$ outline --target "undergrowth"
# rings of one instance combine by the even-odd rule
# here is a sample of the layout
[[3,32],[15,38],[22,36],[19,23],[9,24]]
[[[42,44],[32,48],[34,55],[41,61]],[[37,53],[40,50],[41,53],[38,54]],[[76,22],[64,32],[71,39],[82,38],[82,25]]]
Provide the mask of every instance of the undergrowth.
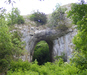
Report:
[[59,61],[55,61],[54,63],[48,62],[43,65],[38,65],[38,62],[36,60],[32,63],[30,63],[27,61],[23,62],[22,60],[17,61],[19,62],[13,61],[12,60],[10,67],[9,68],[9,72],[8,70],[7,75],[87,75],[87,69],[83,70],[81,70],[78,68],[77,68],[75,64],[66,63],[65,64],[61,58]]

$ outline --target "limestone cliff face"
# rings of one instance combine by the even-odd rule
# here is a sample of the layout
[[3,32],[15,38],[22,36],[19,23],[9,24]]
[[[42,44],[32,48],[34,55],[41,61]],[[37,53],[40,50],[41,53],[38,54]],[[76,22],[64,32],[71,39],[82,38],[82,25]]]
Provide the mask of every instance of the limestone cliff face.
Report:
[[77,30],[75,29],[74,28],[73,32],[67,34],[63,36],[58,38],[59,39],[54,40],[54,49],[53,53],[54,51],[54,56],[58,56],[56,55],[61,56],[62,53],[65,53],[65,55],[68,62],[70,57],[71,59],[72,55],[74,43],[73,45],[72,41],[73,37],[77,34]]

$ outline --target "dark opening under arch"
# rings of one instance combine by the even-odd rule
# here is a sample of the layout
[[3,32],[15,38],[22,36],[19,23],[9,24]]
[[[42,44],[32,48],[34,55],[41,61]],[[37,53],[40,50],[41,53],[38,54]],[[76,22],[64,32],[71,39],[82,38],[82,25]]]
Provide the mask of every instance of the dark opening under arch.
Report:
[[[52,42],[49,42],[47,41],[42,40],[38,42],[37,43],[34,49],[33,58],[33,62],[36,58],[37,60],[39,65],[41,65],[47,62],[52,62],[53,60],[53,58],[52,51],[53,53],[52,49],[53,45]],[[50,44],[51,44],[51,45],[50,46]]]

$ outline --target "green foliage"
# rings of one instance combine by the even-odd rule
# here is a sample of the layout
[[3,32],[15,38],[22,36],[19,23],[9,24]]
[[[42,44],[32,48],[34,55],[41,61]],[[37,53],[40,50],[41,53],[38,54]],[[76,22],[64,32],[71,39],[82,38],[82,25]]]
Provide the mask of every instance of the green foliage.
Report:
[[[79,31],[77,35],[74,37],[73,42],[75,45],[75,50],[80,51],[78,52],[82,52],[86,55],[84,56],[87,56],[87,41],[86,43],[87,39],[86,36],[87,38],[87,32],[86,31],[81,31],[83,32]],[[87,28],[83,29],[85,30]]]
[[47,18],[45,14],[45,13],[37,11],[38,12],[34,12],[31,16],[30,14],[30,20],[35,22],[37,25],[37,26],[46,24],[47,20]]
[[12,8],[12,9],[11,13],[8,13],[7,15],[7,19],[8,25],[19,24],[24,24],[24,19],[20,14],[20,10],[19,12],[18,8]]
[[57,4],[56,7],[55,11],[54,11],[50,17],[50,19],[48,21],[48,26],[52,28],[56,27],[56,29],[65,30],[67,29],[65,22],[65,14],[64,16],[66,9],[67,8],[63,8],[58,5],[60,4]]
[[82,70],[81,74],[80,72],[79,75],[87,75],[87,69],[83,70]]
[[[25,45],[23,45],[25,43],[21,41],[22,34],[19,31],[15,31],[12,33],[12,38],[11,39],[12,39],[12,43],[13,43],[13,49],[12,49],[13,55],[18,58],[16,58],[17,61],[21,55],[23,55],[25,52],[24,52],[25,50],[24,48],[25,48]],[[15,59],[15,58],[14,58]]]
[[44,41],[42,41],[38,43],[35,48],[34,51],[33,62],[36,58],[37,60],[39,65],[46,63],[48,60],[49,62],[49,49],[48,44]]
[[18,71],[20,68],[22,71],[29,70],[30,70],[30,65],[32,64],[27,61],[23,62],[21,59],[17,61],[11,61],[9,69],[12,71]]
[[68,61],[67,60],[64,52],[60,55],[62,56],[58,56],[58,55],[54,58],[57,60],[63,59],[64,62]]
[[81,22],[85,23],[84,22],[85,20],[83,19],[86,19],[87,13],[87,9],[86,11],[87,5],[87,4],[82,3],[84,4],[81,3],[77,4],[74,3],[74,5],[73,3],[71,9],[73,9],[68,12],[68,17],[70,17],[72,19],[73,23],[73,24],[77,25],[77,27],[80,31],[81,29],[83,24]]
[[5,10],[2,6],[2,8],[0,8],[0,19],[2,18],[6,18],[5,17],[6,13],[5,15],[6,11],[6,8]]
[[24,24],[25,22],[23,16],[18,16],[17,20],[17,24]]
[[86,56],[87,54],[87,47],[86,49],[87,45],[87,41],[86,43],[87,39],[87,12],[86,7],[87,9],[87,4],[81,3],[79,4],[73,4],[72,6],[72,10],[68,12],[68,17],[70,17],[73,21],[73,23],[77,25],[78,33],[78,34],[74,37],[73,42],[75,45],[75,50],[83,52]]
[[[11,54],[12,54],[11,48],[12,49],[12,46],[13,46],[11,41],[11,34],[9,33],[9,31],[5,21],[4,19],[1,20],[0,18],[0,21],[2,21],[2,22],[0,22],[0,72],[3,72],[4,70],[6,70],[7,67],[9,66],[9,63],[11,59]],[[3,22],[3,23],[2,23]]]
[[71,10],[68,12],[68,17],[69,17],[73,20],[73,24],[77,25],[78,33],[75,37],[74,36],[73,42],[75,45],[75,49],[76,53],[75,51],[74,56],[71,60],[72,60],[72,62],[76,63],[77,67],[81,69],[87,69],[87,11],[86,7],[87,9],[87,4],[85,4],[84,0],[80,0],[82,1],[78,4],[72,4]]
[[61,8],[59,8],[52,13],[52,17],[54,21],[53,20],[54,23],[53,24],[54,26],[59,25],[58,23],[62,20],[66,19],[65,18],[64,16],[65,10],[64,9],[60,7]]
[[10,62],[14,57],[15,55],[17,58],[18,59],[21,54],[25,52],[23,52],[24,50],[24,46],[22,46],[23,42],[22,43],[20,37],[22,36],[18,34],[21,34],[17,31],[12,33],[9,32],[9,29],[5,20],[5,18],[1,17],[0,20],[0,73],[3,72],[7,71],[10,64]]
[[77,65],[75,66],[82,70],[85,69],[87,69],[87,57],[85,57],[85,55],[81,52],[74,52],[73,57],[72,57],[70,62],[73,64],[74,63]]
[[83,75],[81,74],[86,75],[87,70],[86,69],[84,70],[79,70],[76,66],[75,64],[66,63],[65,64],[61,58],[60,60],[53,63],[49,62],[48,62],[43,65],[37,65],[37,61],[33,62],[35,63],[30,63],[26,61],[25,62],[21,61],[16,62],[12,62],[11,66],[7,74],[8,75],[16,75],[14,74],[19,75]]

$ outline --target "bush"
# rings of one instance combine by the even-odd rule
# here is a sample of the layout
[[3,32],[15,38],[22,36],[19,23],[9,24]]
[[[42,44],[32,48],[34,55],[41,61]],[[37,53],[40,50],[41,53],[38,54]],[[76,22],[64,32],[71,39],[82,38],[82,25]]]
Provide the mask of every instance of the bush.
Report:
[[64,16],[66,8],[59,7],[58,6],[54,12],[53,12],[49,18],[50,18],[48,21],[48,26],[52,28],[56,27],[56,29],[64,30],[68,29],[67,28],[65,20],[65,14]]
[[10,64],[11,60],[13,60],[14,56],[18,57],[16,58],[19,59],[20,55],[25,52],[23,52],[24,50],[24,46],[22,46],[23,42],[21,42],[21,40],[19,36],[18,32],[16,32],[10,33],[9,30],[8,25],[7,27],[5,19],[1,18],[0,19],[0,72],[6,72],[7,71]]
[[[24,55],[25,51],[25,47],[24,42],[21,41],[21,39],[22,35],[20,31],[15,31],[12,33],[12,37],[11,40],[12,38],[13,47],[12,52],[13,50],[13,54],[16,58],[17,61],[21,55]],[[15,58],[14,57],[14,59],[15,59]]]
[[53,63],[49,62],[45,63],[45,65],[39,65],[41,66],[37,65],[37,61],[36,61],[33,63],[29,63],[25,61],[26,62],[21,61],[13,63],[15,62],[13,62],[11,66],[14,65],[14,66],[10,68],[7,74],[8,75],[76,75],[85,74],[87,70],[80,71],[75,65],[75,64],[64,63],[62,59],[60,59],[60,60]]
[[87,57],[85,57],[85,55],[81,52],[74,52],[73,57],[71,59],[71,63],[75,63],[77,65],[75,66],[82,70],[87,69]]
[[20,12],[18,8],[12,8],[12,9],[11,13],[8,13],[7,16],[7,21],[8,25],[20,24],[24,24],[25,21],[24,20],[23,16],[20,15]]
[[0,59],[0,73],[5,72],[8,68],[9,64],[8,60],[7,60],[3,58],[4,59]]
[[74,38],[73,40],[75,51],[73,58],[71,59],[72,61],[72,63],[76,63],[76,66],[80,69],[85,70],[83,69],[87,69],[87,8],[86,10],[87,6],[87,5],[85,1],[83,0],[81,0],[80,3],[77,4],[77,3],[72,4],[71,10],[68,12],[68,17],[72,19],[72,23],[78,26],[76,28],[78,29],[78,33]]
[[3,71],[7,70],[8,67],[11,59],[12,51],[13,45],[11,41],[11,35],[9,31],[8,26],[7,26],[5,21],[2,17],[2,19],[0,19],[0,72],[5,72]]
[[25,22],[24,18],[22,17],[24,16],[18,16],[17,20],[17,24],[24,24]]
[[37,26],[46,24],[47,20],[47,18],[45,14],[45,13],[37,11],[38,12],[34,12],[31,16],[30,14],[30,20],[35,22],[37,25]]
[[11,61],[9,69],[10,70],[14,72],[15,71],[19,71],[19,69],[23,70],[21,71],[30,70],[30,65],[32,64],[27,61],[23,62],[21,59],[17,61]]

